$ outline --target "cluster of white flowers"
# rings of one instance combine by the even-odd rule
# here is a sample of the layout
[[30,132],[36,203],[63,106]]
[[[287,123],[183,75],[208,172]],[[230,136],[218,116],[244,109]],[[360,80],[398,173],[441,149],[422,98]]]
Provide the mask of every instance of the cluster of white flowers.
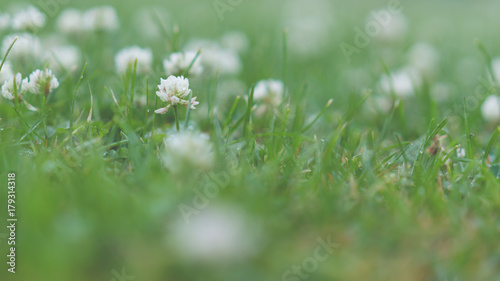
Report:
[[242,63],[237,51],[232,49],[226,48],[221,47],[220,44],[215,41],[207,40],[193,40],[188,43],[184,49],[188,51],[196,52],[200,49],[202,50],[201,63],[207,69],[213,72],[218,72],[221,76],[228,75],[236,75],[240,73],[242,69]]
[[29,81],[26,86],[29,88],[25,89],[35,94],[42,94],[47,95],[57,88],[59,87],[59,83],[56,77],[51,73],[53,72],[49,69],[42,70],[38,69],[29,75]]
[[180,220],[171,225],[171,230],[169,234],[170,242],[179,255],[191,260],[215,263],[239,260],[245,260],[258,252],[258,242],[260,234],[260,227],[258,223],[244,212],[235,207],[215,205],[192,217],[189,223],[183,220]]
[[166,107],[155,110],[155,113],[161,114],[165,114],[169,110],[171,106],[182,105],[186,107],[189,105],[191,109],[197,109],[194,107],[200,103],[196,101],[197,97],[194,97],[189,100],[189,96],[192,92],[189,86],[189,80],[182,76],[178,77],[174,76],[170,76],[166,79],[162,79],[157,91],[156,94],[162,101],[168,103]]
[[6,53],[14,40],[17,36],[17,41],[11,50],[9,54],[9,59],[14,60],[18,59],[31,58],[39,58],[42,52],[42,46],[39,38],[38,37],[28,33],[22,33],[20,34],[14,34],[5,36],[2,42],[2,54]]
[[276,107],[280,105],[282,101],[283,97],[285,91],[283,82],[278,80],[268,79],[270,80],[262,80],[257,83],[255,87],[254,92],[253,98],[255,102],[263,102],[268,105]]
[[99,7],[95,7],[84,12],[76,9],[68,9],[63,11],[59,16],[57,22],[57,26],[60,31],[67,33],[77,33],[85,31],[116,31],[119,27],[119,19],[115,8],[111,6],[103,6]]
[[46,19],[45,15],[41,11],[35,7],[30,5],[27,8],[20,11],[13,15],[12,22],[12,28],[15,30],[29,30],[33,31],[43,27],[45,25]]
[[21,73],[17,73],[4,82],[2,86],[2,96],[7,99],[12,100],[13,100],[16,93],[20,99],[22,94],[26,93],[29,88],[28,83],[28,78],[23,79]]
[[153,60],[153,55],[151,49],[144,49],[137,46],[133,46],[122,49],[118,52],[115,57],[115,65],[117,73],[122,74],[126,73],[128,69],[133,70],[134,64],[137,58],[137,68],[136,70],[138,74],[147,73],[151,68]]
[[212,145],[207,135],[199,133],[189,132],[190,131],[174,134],[165,139],[165,151],[163,155],[163,163],[172,173],[177,174],[186,171],[191,171],[192,169],[199,170],[208,170],[213,167],[215,160]]
[[[198,76],[202,73],[203,69],[201,62],[201,53],[197,58],[196,56],[197,52],[191,51],[187,51],[185,52],[178,52],[170,54],[169,58],[163,61],[164,68],[167,75],[180,75],[184,74],[192,76]],[[193,63],[189,71],[189,73],[185,73],[191,64]]]

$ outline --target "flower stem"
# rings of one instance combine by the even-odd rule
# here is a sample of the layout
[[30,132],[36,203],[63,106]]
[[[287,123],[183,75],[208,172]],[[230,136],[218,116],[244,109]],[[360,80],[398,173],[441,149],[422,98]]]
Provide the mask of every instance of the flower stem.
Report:
[[178,116],[177,107],[175,104],[173,107],[174,111],[174,115],[175,119],[176,127],[177,132],[180,132],[179,120]]

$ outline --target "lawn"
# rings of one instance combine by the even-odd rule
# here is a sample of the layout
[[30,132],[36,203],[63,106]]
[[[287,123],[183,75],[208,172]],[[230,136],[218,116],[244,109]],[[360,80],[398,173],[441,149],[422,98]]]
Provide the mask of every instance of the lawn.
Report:
[[500,281],[500,95],[499,1],[323,0],[96,1],[40,0],[30,4],[7,0],[0,3],[0,180],[0,280],[37,281],[291,280]]

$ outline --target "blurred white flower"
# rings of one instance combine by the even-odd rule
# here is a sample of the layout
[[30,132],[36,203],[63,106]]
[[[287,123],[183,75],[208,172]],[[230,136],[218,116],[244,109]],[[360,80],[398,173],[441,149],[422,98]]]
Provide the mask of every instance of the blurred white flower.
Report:
[[[408,30],[408,21],[406,17],[402,14],[393,14],[386,10],[373,11],[368,18],[367,22],[375,22],[379,24],[380,30],[375,38],[380,41],[388,42],[390,43],[399,41],[405,38],[407,34]],[[381,13],[386,13],[390,15],[388,22],[381,23],[374,15],[380,14]]]
[[2,54],[5,54],[16,37],[18,38],[11,51],[9,54],[9,59],[14,60],[18,59],[33,58],[39,58],[42,49],[40,39],[32,34],[26,33],[22,33],[20,34],[14,34],[5,36],[2,42]]
[[224,33],[221,39],[221,44],[223,48],[231,49],[241,54],[241,53],[245,53],[248,49],[250,44],[248,38],[245,33],[244,33],[240,31],[232,31],[230,32]]
[[155,113],[161,114],[165,114],[169,110],[171,106],[175,106],[179,104],[186,107],[189,105],[191,109],[197,109],[194,107],[200,103],[196,101],[197,97],[195,97],[188,101],[189,96],[192,92],[189,86],[189,80],[182,76],[178,77],[174,76],[170,76],[166,79],[161,79],[161,83],[158,86],[158,90],[156,94],[162,101],[168,103],[166,107],[162,108],[156,110]]
[[393,72],[392,71],[390,76],[384,74],[379,81],[379,85],[383,92],[387,93],[391,93],[392,89],[394,92],[398,97],[403,98],[411,96],[415,94],[415,88],[419,87],[421,82],[421,78],[416,70],[412,68],[403,68],[403,69]]
[[499,97],[495,95],[489,95],[484,102],[481,107],[481,112],[484,119],[489,122],[498,122],[500,119],[500,97]]
[[213,72],[218,72],[221,76],[228,75],[236,75],[240,73],[242,69],[242,63],[238,54],[235,50],[224,48],[221,47],[217,42],[209,40],[197,39],[189,42],[184,49],[188,51],[192,51],[196,52],[200,49],[202,49],[201,62],[205,67]]
[[182,75],[186,71],[193,61],[195,61],[189,71],[189,75],[195,76],[199,76],[202,72],[203,68],[201,64],[201,59],[202,55],[201,54],[194,60],[196,56],[197,52],[191,51],[182,52],[172,53],[169,58],[163,61],[165,71],[167,75]]
[[465,158],[466,156],[466,152],[464,148],[458,148],[456,152],[457,152],[457,157],[460,158]]
[[329,45],[329,41],[333,34],[332,30],[334,22],[334,9],[330,0],[311,0],[307,1],[297,0],[292,1],[286,1],[286,5],[284,9],[284,25],[287,29],[287,39],[290,51],[297,58],[304,57],[317,56],[327,49]]
[[193,216],[192,220],[188,225],[184,220],[179,220],[171,226],[172,236],[171,242],[174,247],[182,257],[193,260],[213,263],[244,260],[257,252],[260,230],[258,225],[245,213],[233,207],[221,207],[217,206],[202,210],[200,214]]
[[38,69],[29,75],[29,82],[27,85],[27,90],[35,94],[42,94],[47,95],[57,88],[59,87],[59,83],[56,77],[51,73],[53,72],[49,69],[42,70]]
[[70,34],[73,33],[79,33],[84,31],[83,15],[82,11],[75,9],[71,8],[63,11],[59,16],[57,20],[57,28],[62,32]]
[[23,81],[23,79],[21,73],[17,73],[17,74],[13,76],[8,80],[3,83],[2,88],[2,96],[7,99],[12,100],[14,99],[15,90],[14,90],[16,87],[17,94],[19,99],[23,99],[21,97],[22,94],[26,93],[28,86],[27,87],[28,81],[26,77]]
[[192,173],[192,170],[209,170],[214,166],[215,158],[213,151],[213,148],[208,136],[204,134],[191,132],[183,132],[174,134],[165,139],[165,151],[162,159],[164,164],[172,173],[177,174],[181,172],[188,172]]
[[77,69],[81,61],[81,55],[80,51],[77,47],[70,45],[64,45],[62,46],[58,46],[50,48],[44,55],[43,60],[45,62],[54,70],[60,70],[63,68],[68,71],[72,71]]
[[10,27],[11,23],[11,19],[9,14],[5,13],[0,13],[0,31],[6,29]]
[[255,87],[254,92],[253,98],[255,102],[263,102],[269,105],[276,107],[280,105],[282,101],[284,93],[284,85],[282,81],[270,79],[268,80],[262,80],[257,83]]
[[151,68],[153,60],[153,55],[151,49],[144,49],[137,46],[132,46],[123,49],[118,52],[115,56],[115,65],[117,73],[121,74],[125,74],[129,68],[133,71],[134,63],[137,58],[137,68],[136,70],[138,74],[143,74],[148,72]]
[[1,70],[0,71],[0,84],[1,84],[10,79],[14,76],[14,74],[12,68],[12,64],[9,62],[11,61],[5,61],[3,66]]
[[119,27],[119,21],[117,13],[114,7],[110,6],[100,6],[102,7],[97,7],[87,10],[83,15],[83,26],[86,30],[91,31],[116,31]]
[[423,75],[428,77],[432,77],[435,73],[439,65],[439,54],[435,47],[427,43],[415,43],[411,48],[409,52],[409,64],[419,71]]
[[27,8],[20,11],[13,15],[12,22],[12,28],[15,30],[29,30],[33,31],[43,27],[45,25],[46,19],[45,15],[38,9],[35,7],[30,5]]

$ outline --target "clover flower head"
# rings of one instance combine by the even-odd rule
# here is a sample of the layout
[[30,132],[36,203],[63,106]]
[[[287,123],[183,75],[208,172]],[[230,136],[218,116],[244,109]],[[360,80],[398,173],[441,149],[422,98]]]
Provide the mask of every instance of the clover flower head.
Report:
[[59,87],[59,83],[56,77],[51,73],[53,72],[49,69],[42,70],[38,69],[29,75],[28,90],[35,94],[42,94],[47,95],[57,88]]
[[230,75],[236,75],[240,73],[242,69],[242,63],[237,51],[232,49],[226,48],[221,47],[219,43],[211,40],[196,39],[189,42],[184,49],[186,50],[195,51],[202,49],[203,54],[201,58],[201,64],[205,67],[212,72],[218,72],[221,76]]
[[17,40],[11,50],[9,54],[9,59],[13,60],[27,58],[40,58],[42,48],[40,40],[38,37],[28,33],[22,33],[18,34],[14,34],[8,35],[3,38],[2,45],[2,53],[5,54],[10,47],[12,43],[17,36]]
[[498,122],[500,119],[500,97],[499,97],[495,95],[491,95],[486,98],[481,107],[481,112],[484,119],[489,122]]
[[270,79],[268,80],[262,80],[257,83],[254,90],[254,101],[259,102],[263,102],[270,105],[277,107],[281,104],[284,92],[284,85],[282,81]]
[[202,73],[203,69],[201,62],[201,55],[198,57],[196,57],[197,52],[191,51],[184,52],[180,52],[172,53],[169,58],[163,61],[165,71],[166,71],[167,75],[180,75],[184,73],[189,67],[193,63],[190,69],[188,74],[194,76],[198,76]]
[[46,19],[45,15],[38,9],[35,7],[30,5],[26,9],[22,10],[17,13],[13,15],[12,22],[12,28],[16,30],[36,30],[43,27],[45,25]]
[[119,21],[117,13],[115,9],[111,6],[102,6],[100,7],[96,7],[86,11],[83,15],[83,26],[86,30],[91,31],[116,31],[119,27]]
[[190,109],[196,109],[195,106],[199,104],[196,97],[189,99],[189,95],[190,95],[192,91],[189,87],[189,80],[182,76],[178,77],[174,76],[170,76],[166,79],[161,79],[161,83],[158,86],[158,90],[156,94],[162,101],[168,103],[166,107],[158,109],[155,112],[159,114],[164,114],[168,111],[171,106],[182,105],[186,107],[190,105]]
[[25,93],[29,87],[28,84],[28,80],[27,78],[23,79],[21,73],[17,73],[3,83],[1,90],[2,94],[3,97],[12,101],[14,98],[16,90],[18,95],[19,99],[21,99],[21,95]]
[[67,69],[65,70],[71,71],[76,70],[81,61],[81,54],[80,50],[76,47],[71,45],[63,45],[61,46],[56,46],[48,50],[45,53],[43,57],[43,61],[46,62],[49,67],[56,71],[62,68]]
[[79,33],[84,31],[83,16],[83,12],[76,9],[70,8],[63,11],[59,16],[57,20],[57,27],[60,31],[68,34],[75,33]]
[[153,57],[152,51],[149,49],[144,49],[137,46],[132,46],[123,49],[118,52],[115,57],[115,65],[117,73],[121,74],[125,74],[129,68],[133,69],[134,63],[137,58],[137,73],[144,73],[148,72],[151,68]]
[[412,67],[405,67],[405,68],[392,72],[390,76],[384,74],[379,81],[379,85],[382,90],[387,93],[394,91],[395,95],[401,98],[406,98],[415,95],[415,89],[421,86],[422,81],[420,73],[418,70]]
[[206,134],[191,132],[188,131],[171,135],[165,141],[165,152],[163,155],[163,162],[170,171],[174,173],[179,173],[184,171],[188,171],[192,169],[201,170],[207,170],[213,167],[215,159],[213,152],[213,148],[208,136]]

